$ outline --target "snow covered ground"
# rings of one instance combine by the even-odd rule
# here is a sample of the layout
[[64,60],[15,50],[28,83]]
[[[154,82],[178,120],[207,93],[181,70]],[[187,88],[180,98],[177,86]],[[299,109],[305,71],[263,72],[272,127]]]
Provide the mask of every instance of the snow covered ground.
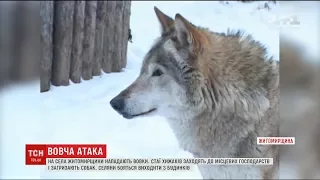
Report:
[[265,44],[269,49],[269,54],[279,59],[279,29],[276,20],[279,9],[278,5],[272,5],[272,10],[257,10],[257,6],[262,5],[263,2],[244,4],[236,2],[225,4],[218,2],[197,2],[193,1],[183,2],[152,2],[132,1],[131,26],[133,37],[133,43],[128,46],[128,65],[121,73],[104,74],[100,77],[96,77],[89,81],[85,81],[79,84],[72,84],[66,87],[54,87],[48,92],[39,94],[39,83],[36,83],[10,87],[0,94],[1,111],[0,118],[1,126],[0,178],[29,178],[33,179],[44,178],[123,178],[186,178],[193,179],[202,177],[196,168],[189,172],[170,172],[166,173],[152,172],[147,173],[121,172],[78,172],[74,173],[46,172],[43,167],[33,166],[29,167],[25,166],[24,152],[25,144],[30,143],[99,143],[108,144],[108,156],[116,158],[153,157],[192,157],[190,154],[179,149],[177,142],[171,130],[164,119],[160,117],[148,118],[140,118],[129,120],[123,118],[110,107],[109,102],[112,98],[132,82],[138,75],[143,57],[155,38],[159,36],[159,25],[153,10],[155,5],[166,14],[173,16],[178,12],[195,24],[207,27],[214,31],[225,32],[227,28],[238,29],[243,29]]

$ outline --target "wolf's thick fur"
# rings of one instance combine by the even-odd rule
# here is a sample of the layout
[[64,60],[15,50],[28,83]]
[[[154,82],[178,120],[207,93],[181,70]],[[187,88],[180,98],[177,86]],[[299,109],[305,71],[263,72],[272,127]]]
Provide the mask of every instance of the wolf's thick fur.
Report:
[[265,48],[251,37],[240,32],[231,32],[224,34],[212,32],[208,29],[196,26],[192,24],[179,14],[176,15],[174,20],[155,7],[155,11],[161,25],[162,34],[145,57],[140,75],[135,82],[117,96],[110,102],[113,108],[126,118],[131,118],[146,114],[160,115],[166,117],[182,149],[192,153],[195,157],[206,158],[246,157],[251,158],[274,158],[274,166],[198,166],[204,179],[238,178],[269,179],[278,177],[278,148],[274,146],[257,146],[257,137],[263,137],[278,136],[279,126],[279,70],[278,63],[267,57]]

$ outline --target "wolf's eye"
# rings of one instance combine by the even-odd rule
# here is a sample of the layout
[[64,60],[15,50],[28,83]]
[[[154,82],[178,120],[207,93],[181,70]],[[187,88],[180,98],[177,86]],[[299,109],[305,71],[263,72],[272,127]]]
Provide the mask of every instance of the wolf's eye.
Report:
[[158,69],[154,71],[152,75],[153,76],[160,76],[164,73],[160,70]]

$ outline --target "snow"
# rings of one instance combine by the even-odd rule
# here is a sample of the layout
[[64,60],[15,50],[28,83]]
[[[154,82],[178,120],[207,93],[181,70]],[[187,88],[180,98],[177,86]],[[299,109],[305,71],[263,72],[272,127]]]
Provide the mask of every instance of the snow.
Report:
[[120,178],[154,178],[197,179],[202,178],[197,168],[189,172],[103,172],[45,172],[44,167],[34,166],[25,166],[25,144],[32,143],[97,143],[108,144],[108,157],[119,158],[129,158],[142,157],[146,158],[157,157],[193,157],[190,153],[182,151],[179,147],[172,131],[164,119],[160,117],[146,118],[137,118],[133,120],[128,120],[117,114],[109,105],[110,100],[133,81],[138,75],[143,57],[150,46],[159,35],[159,25],[153,10],[155,5],[166,14],[173,16],[178,12],[195,24],[206,27],[218,32],[225,32],[229,28],[245,30],[266,45],[269,49],[268,53],[278,59],[279,55],[279,27],[273,22],[279,11],[278,5],[272,5],[272,10],[257,10],[257,6],[265,2],[258,2],[246,4],[231,2],[225,4],[218,2],[197,2],[193,1],[183,2],[152,2],[132,1],[131,26],[133,38],[133,44],[129,43],[128,52],[128,63],[126,68],[120,73],[103,74],[99,77],[94,77],[92,80],[64,87],[54,87],[48,92],[39,94],[39,82],[21,85],[11,86],[0,94],[1,111],[0,118],[1,125],[0,178],[7,178],[35,179],[44,178],[107,178],[111,179]]

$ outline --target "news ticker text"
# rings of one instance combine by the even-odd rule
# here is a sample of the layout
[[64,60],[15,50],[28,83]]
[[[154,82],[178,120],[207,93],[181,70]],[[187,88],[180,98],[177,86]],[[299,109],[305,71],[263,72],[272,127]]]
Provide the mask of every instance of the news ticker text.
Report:
[[67,158],[66,158],[46,158],[46,170],[49,171],[189,171],[197,165],[273,165],[273,158],[159,158],[147,159],[143,158],[135,159],[116,159],[112,158],[102,159]]

